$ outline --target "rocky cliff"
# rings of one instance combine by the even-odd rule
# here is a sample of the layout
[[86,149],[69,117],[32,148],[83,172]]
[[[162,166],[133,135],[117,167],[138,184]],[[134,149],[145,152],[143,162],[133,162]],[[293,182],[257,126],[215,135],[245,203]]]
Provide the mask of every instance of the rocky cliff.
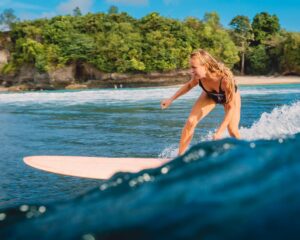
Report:
[[[0,84],[5,88],[12,91],[37,90],[66,89],[94,88],[135,87],[158,86],[164,86],[168,85],[181,84],[187,81],[190,77],[189,70],[181,70],[161,73],[157,72],[151,73],[139,73],[135,74],[131,73],[126,74],[114,73],[104,73],[98,70],[89,64],[83,63],[77,64],[73,63],[73,64],[60,68],[54,70],[47,73],[40,73],[31,65],[24,65],[16,74],[0,74]],[[5,63],[8,58],[3,57],[2,62]]]

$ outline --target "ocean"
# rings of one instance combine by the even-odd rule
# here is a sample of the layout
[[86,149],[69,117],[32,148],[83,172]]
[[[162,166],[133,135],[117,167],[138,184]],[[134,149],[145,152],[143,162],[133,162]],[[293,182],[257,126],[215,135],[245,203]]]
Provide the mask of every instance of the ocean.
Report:
[[[0,94],[0,138],[2,145],[0,149],[0,239],[118,239],[122,238],[135,239],[264,239],[300,238],[300,222],[298,218],[300,211],[300,158],[298,152],[300,145],[300,84],[282,85],[240,86],[242,101],[240,129],[242,140],[229,138],[227,132],[220,141],[212,141],[212,134],[223,119],[224,111],[222,106],[218,106],[203,120],[198,124],[190,149],[181,157],[177,157],[178,145],[182,129],[193,105],[202,90],[197,87],[177,100],[167,110],[161,110],[160,101],[173,95],[179,87],[66,91],[49,91]],[[88,156],[174,158],[174,160],[157,169],[145,170],[137,174],[118,173],[106,181],[86,179],[57,175],[30,168],[23,163],[23,157],[32,155],[65,155]]]

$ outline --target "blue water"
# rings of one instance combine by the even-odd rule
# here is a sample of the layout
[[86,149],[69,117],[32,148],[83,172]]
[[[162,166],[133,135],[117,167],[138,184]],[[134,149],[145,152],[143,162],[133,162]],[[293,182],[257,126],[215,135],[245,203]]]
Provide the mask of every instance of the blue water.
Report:
[[124,237],[138,239],[177,237],[212,239],[227,238],[278,238],[299,234],[300,190],[298,186],[300,170],[298,150],[300,143],[300,85],[275,85],[269,86],[241,87],[242,101],[241,132],[243,139],[239,141],[227,138],[216,142],[210,141],[212,133],[223,117],[223,108],[219,106],[199,124],[192,143],[193,147],[183,158],[178,158],[159,169],[144,171],[138,174],[119,173],[108,181],[97,181],[57,175],[35,170],[24,165],[22,158],[29,155],[68,155],[126,157],[176,157],[181,130],[200,91],[198,87],[178,100],[168,110],[161,110],[159,104],[160,100],[173,94],[178,88],[110,89],[102,90],[38,92],[0,94],[1,147],[0,176],[0,237],[11,239],[27,238],[32,239],[49,239],[56,237],[67,239],[119,239]]

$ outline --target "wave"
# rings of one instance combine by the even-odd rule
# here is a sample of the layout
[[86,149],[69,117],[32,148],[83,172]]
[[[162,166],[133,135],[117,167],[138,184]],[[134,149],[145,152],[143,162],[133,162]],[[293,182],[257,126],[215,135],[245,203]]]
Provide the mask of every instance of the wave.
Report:
[[225,139],[218,141],[211,141],[200,143],[194,146],[185,154],[157,169],[145,170],[135,174],[119,173],[107,181],[99,182],[99,187],[72,200],[50,204],[46,206],[41,203],[32,205],[24,204],[14,208],[4,209],[0,214],[0,235],[1,239],[106,239],[128,238],[133,239],[172,239],[176,238],[197,239],[296,239],[300,232],[300,224],[298,220],[300,211],[300,165],[298,153],[300,146],[300,134],[280,140],[259,140],[250,142],[232,139]]
[[[278,107],[274,108],[270,113],[264,112],[257,121],[253,123],[251,127],[241,127],[240,129],[241,139],[250,141],[262,139],[279,139],[280,141],[284,138],[300,133],[300,100],[290,105],[285,105]],[[160,158],[167,158],[176,157],[178,150],[178,146],[172,145],[164,149],[159,155]],[[213,135],[215,131],[209,131],[208,134],[199,138],[200,142],[208,141],[212,140]],[[229,137],[227,130],[224,135],[224,138]]]
[[271,113],[263,113],[258,121],[257,121],[249,128],[241,128],[240,131],[243,139],[250,140],[265,139],[284,138],[289,135],[293,135],[300,132],[300,100],[290,105],[285,105],[278,107],[274,108]]

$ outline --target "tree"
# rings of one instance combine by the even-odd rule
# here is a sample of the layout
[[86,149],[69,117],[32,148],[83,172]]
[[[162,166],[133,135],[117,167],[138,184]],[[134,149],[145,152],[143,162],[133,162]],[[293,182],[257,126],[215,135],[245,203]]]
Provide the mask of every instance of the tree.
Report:
[[270,58],[268,54],[264,45],[257,45],[259,46],[252,47],[247,57],[247,59],[249,62],[249,67],[248,65],[249,71],[248,69],[249,73],[257,75],[261,74],[265,74],[269,73],[271,66],[270,62]]
[[239,16],[234,17],[229,24],[233,30],[234,35],[233,39],[235,40],[235,44],[238,46],[240,54],[241,54],[241,62],[240,67],[241,65],[241,70],[240,70],[242,75],[244,74],[245,56],[245,55],[254,36],[253,35],[252,27],[251,25],[248,17],[239,15]]
[[[4,72],[18,71],[23,64],[30,64],[40,71],[48,72],[52,69],[69,64],[78,64],[87,63],[92,65],[102,72],[140,72],[167,71],[187,68],[189,64],[189,55],[193,49],[202,48],[208,51],[217,59],[223,62],[230,68],[241,60],[242,73],[244,68],[247,73],[264,74],[280,70],[287,73],[299,73],[300,59],[300,41],[298,33],[290,36],[282,30],[276,32],[278,28],[271,20],[273,16],[258,14],[253,24],[256,28],[257,33],[256,37],[261,40],[255,44],[250,40],[253,35],[248,17],[238,16],[231,21],[231,30],[226,29],[221,26],[218,14],[214,12],[205,14],[203,21],[196,18],[188,18],[182,21],[161,16],[156,11],[137,20],[124,12],[116,13],[117,9],[112,8],[110,14],[102,13],[81,15],[79,8],[74,8],[74,16],[56,16],[50,19],[41,19],[18,22],[13,16],[11,11],[1,14],[1,23],[11,23],[12,29],[9,33],[11,48],[11,57],[8,65],[4,68]],[[265,34],[263,39],[261,33]]]
[[217,12],[212,12],[208,13],[205,13],[203,21],[208,24],[214,28],[218,28],[221,27],[220,20],[220,18]]
[[296,74],[300,75],[300,33],[288,33],[286,39],[283,44],[283,54],[280,58],[280,67],[284,74]]
[[118,7],[117,7],[113,5],[114,6],[110,6],[110,8],[108,10],[108,14],[118,14],[118,11],[119,13]]
[[3,25],[2,30],[7,30],[12,28],[13,24],[19,20],[14,14],[14,10],[12,9],[5,9],[1,15],[0,13],[0,25]]
[[255,39],[255,45],[262,43],[276,33],[278,33],[280,29],[279,18],[275,15],[271,15],[265,12],[263,12],[256,15],[255,16],[252,23],[252,26]]
[[219,20],[220,20],[218,14],[214,12],[210,13],[206,13],[204,19],[203,23],[201,27],[197,32],[198,36],[198,40],[200,43],[200,47],[203,48],[209,52],[220,61],[224,62],[227,66],[231,68],[235,63],[239,61],[239,58],[237,49],[229,34],[226,30],[221,27]]
[[77,6],[73,11],[73,16],[78,17],[78,16],[82,16],[82,14],[80,8]]

